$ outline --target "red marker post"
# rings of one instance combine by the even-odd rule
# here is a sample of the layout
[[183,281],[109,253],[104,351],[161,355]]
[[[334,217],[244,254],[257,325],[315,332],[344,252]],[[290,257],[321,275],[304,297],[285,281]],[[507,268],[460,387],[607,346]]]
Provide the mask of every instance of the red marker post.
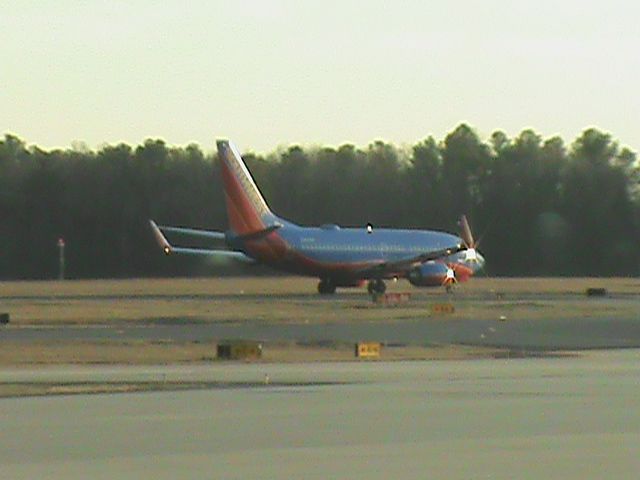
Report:
[[65,246],[65,242],[64,240],[61,236],[58,240],[57,244],[59,251],[59,280],[64,280],[65,270],[65,252],[64,254]]

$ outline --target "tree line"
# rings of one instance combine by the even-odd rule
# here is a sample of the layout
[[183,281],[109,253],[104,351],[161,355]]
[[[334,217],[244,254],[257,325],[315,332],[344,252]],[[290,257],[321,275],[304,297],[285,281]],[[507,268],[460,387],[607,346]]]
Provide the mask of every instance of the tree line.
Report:
[[[490,275],[637,275],[640,271],[640,172],[635,152],[620,146],[610,135],[595,129],[586,130],[568,146],[559,136],[546,139],[529,129],[512,138],[499,130],[484,142],[470,126],[461,124],[439,142],[431,136],[412,146],[398,146],[378,140],[363,148],[348,144],[334,148],[289,146],[263,156],[248,152],[243,156],[273,212],[303,226],[334,222],[344,226],[364,226],[368,221],[376,226],[433,229],[457,232],[457,217],[466,212],[486,259]],[[58,270],[57,238],[66,239],[67,277],[82,278],[181,275],[210,271],[209,267],[193,259],[164,258],[155,244],[148,225],[149,217],[166,224],[225,230],[226,216],[217,156],[194,145],[175,148],[156,138],[134,147],[123,144],[104,146],[95,151],[82,146],[47,151],[7,133],[0,142],[0,279],[56,278]]]

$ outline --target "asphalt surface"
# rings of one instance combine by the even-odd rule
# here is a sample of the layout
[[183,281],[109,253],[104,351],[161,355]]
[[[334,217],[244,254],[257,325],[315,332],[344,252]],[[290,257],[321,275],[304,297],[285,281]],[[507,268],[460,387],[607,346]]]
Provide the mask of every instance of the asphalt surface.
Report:
[[267,372],[273,381],[299,383],[288,386],[260,386],[157,393],[59,396],[0,400],[0,479],[103,479],[302,478],[381,479],[396,478],[499,479],[528,478],[563,479],[637,478],[640,469],[639,350],[590,352],[577,358],[419,362],[395,362],[268,365],[238,364],[161,367],[66,367],[0,370],[0,381],[65,382],[97,380],[142,380],[166,376],[167,380],[192,380],[259,381]]
[[399,320],[384,322],[343,321],[339,323],[311,324],[288,323],[284,324],[265,324],[260,322],[214,323],[194,323],[175,321],[163,321],[132,325],[123,322],[112,326],[82,326],[21,327],[5,326],[0,328],[0,341],[90,341],[133,340],[186,342],[237,339],[268,341],[293,341],[304,343],[378,341],[390,344],[412,345],[455,344],[490,346],[534,350],[625,348],[640,348],[640,315],[633,318],[588,318],[513,320],[489,320],[426,318],[422,320]]

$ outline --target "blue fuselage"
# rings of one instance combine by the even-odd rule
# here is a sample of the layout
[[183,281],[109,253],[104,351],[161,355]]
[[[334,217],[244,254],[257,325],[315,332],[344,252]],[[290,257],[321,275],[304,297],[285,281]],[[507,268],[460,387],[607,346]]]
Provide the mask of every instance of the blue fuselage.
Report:
[[[456,248],[463,242],[459,237],[445,232],[402,229],[366,228],[341,228],[336,225],[324,225],[320,227],[301,227],[274,216],[264,223],[283,225],[263,238],[241,242],[232,246],[240,249],[249,256],[261,262],[276,268],[298,274],[354,281],[369,278],[368,269],[376,265],[403,261],[428,252]],[[405,276],[403,271],[387,271],[381,277]]]

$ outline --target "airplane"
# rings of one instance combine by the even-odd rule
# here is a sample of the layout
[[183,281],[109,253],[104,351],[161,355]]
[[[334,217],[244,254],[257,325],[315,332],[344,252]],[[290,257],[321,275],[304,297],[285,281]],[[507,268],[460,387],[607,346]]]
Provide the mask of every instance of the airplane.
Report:
[[[449,290],[454,283],[465,281],[484,266],[484,257],[478,252],[465,215],[460,218],[461,237],[448,233],[430,230],[374,228],[370,223],[360,228],[342,228],[334,224],[325,224],[318,227],[308,227],[297,225],[279,217],[271,211],[235,146],[227,140],[217,140],[217,147],[220,163],[229,228],[226,232],[167,226],[159,226],[151,219],[150,224],[157,242],[166,255],[179,254],[206,256],[248,263],[260,263],[285,272],[319,278],[318,291],[321,295],[334,294],[337,287],[359,287],[366,283],[369,294],[383,294],[386,290],[385,280],[404,278],[417,287],[445,286]],[[163,232],[185,235],[224,245],[224,248],[190,248],[171,245]]]

